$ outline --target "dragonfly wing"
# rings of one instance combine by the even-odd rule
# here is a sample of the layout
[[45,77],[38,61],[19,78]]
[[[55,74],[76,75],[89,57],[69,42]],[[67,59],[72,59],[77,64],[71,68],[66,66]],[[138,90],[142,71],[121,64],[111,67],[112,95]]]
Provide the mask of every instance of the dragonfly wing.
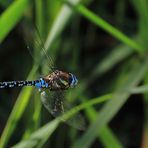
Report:
[[78,114],[73,115],[73,117],[72,117],[66,121],[67,124],[72,126],[77,129],[80,130],[84,131],[86,129],[86,125],[84,119],[80,113]]
[[[45,90],[47,91],[42,91],[41,94],[41,100],[46,109],[55,117],[61,116],[62,115],[66,112],[70,110],[72,107],[65,99],[63,91],[53,91]],[[85,124],[84,119],[80,114],[75,114],[75,115],[66,121],[65,122],[63,118],[62,121],[63,121],[77,129],[82,130],[86,129],[85,128]]]
[[51,92],[47,91],[42,91],[41,94],[41,100],[45,108],[55,117],[62,115],[64,112],[63,101],[62,103],[61,97],[55,97],[55,93],[53,93],[50,91]]
[[[22,25],[21,30],[23,30],[24,36],[25,36],[24,39],[25,43],[26,41],[27,47],[27,48],[34,61],[37,64],[35,65],[39,65],[42,69],[43,65],[47,65],[46,67],[48,70],[48,72],[53,72],[54,68],[53,56],[52,58],[50,53],[50,57],[47,53],[47,50],[44,45],[44,41],[42,40],[42,36],[41,36],[39,31],[38,28],[31,24],[29,24],[24,21]],[[43,63],[46,62],[46,64]],[[48,66],[48,69],[47,67]]]
[[[71,118],[66,121],[67,124],[72,126],[77,129],[81,130],[85,130],[86,124],[85,126],[85,121],[83,117],[80,113],[76,113],[78,114],[74,114]],[[62,96],[63,100],[64,113],[65,112],[67,112],[75,106],[71,104],[73,103],[67,100],[69,99],[66,99],[65,94],[64,95],[63,91],[59,91],[58,93],[60,94],[57,96]],[[70,91],[71,90],[67,91],[70,92]]]

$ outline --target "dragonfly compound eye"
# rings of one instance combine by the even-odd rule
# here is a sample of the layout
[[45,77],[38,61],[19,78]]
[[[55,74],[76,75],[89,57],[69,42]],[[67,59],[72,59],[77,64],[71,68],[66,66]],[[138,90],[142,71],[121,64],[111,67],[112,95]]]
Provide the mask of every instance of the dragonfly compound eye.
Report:
[[75,75],[74,75],[70,73],[70,87],[73,87],[77,85],[78,81],[78,80]]

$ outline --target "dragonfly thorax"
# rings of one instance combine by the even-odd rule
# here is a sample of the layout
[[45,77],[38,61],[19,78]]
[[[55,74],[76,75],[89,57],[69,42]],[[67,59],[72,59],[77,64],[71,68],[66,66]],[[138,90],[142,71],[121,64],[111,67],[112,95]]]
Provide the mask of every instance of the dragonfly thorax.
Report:
[[48,88],[51,90],[65,90],[71,87],[72,87],[76,86],[78,81],[76,77],[76,76],[73,75],[73,74],[57,70],[52,73],[43,78],[42,78],[45,82],[46,84],[44,85],[47,89],[47,85],[48,83]]

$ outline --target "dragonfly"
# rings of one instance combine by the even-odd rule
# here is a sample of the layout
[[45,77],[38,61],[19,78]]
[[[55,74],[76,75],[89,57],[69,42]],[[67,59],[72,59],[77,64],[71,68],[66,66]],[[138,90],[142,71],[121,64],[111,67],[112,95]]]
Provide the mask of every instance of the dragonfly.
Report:
[[[42,51],[41,51],[47,59],[49,68],[51,71],[52,72],[47,75],[39,78],[39,79],[34,80],[30,80],[12,81],[8,81],[0,82],[0,89],[12,88],[16,87],[33,86],[40,90],[39,91],[41,96],[41,101],[45,108],[55,117],[61,116],[62,115],[71,108],[71,105],[66,100],[65,95],[65,91],[70,89],[76,87],[78,83],[78,79],[77,78],[74,74],[60,70],[53,70],[53,63],[52,58],[48,55],[47,54],[44,47],[39,35],[37,35],[38,40],[40,40],[37,44],[38,48],[40,47]],[[79,114],[77,114],[67,121],[65,122],[68,124],[76,128],[76,129],[83,130],[85,129],[85,123],[83,117]]]
[[37,80],[25,81],[14,81],[0,82],[0,88],[8,88],[17,87],[30,86],[34,86],[40,89],[44,89],[45,88],[50,90],[51,91],[57,91],[62,90],[60,91],[65,90],[71,88],[72,88],[77,85],[78,81],[75,75],[71,73],[64,72],[59,70],[55,70],[55,71],[48,75],[44,77]]

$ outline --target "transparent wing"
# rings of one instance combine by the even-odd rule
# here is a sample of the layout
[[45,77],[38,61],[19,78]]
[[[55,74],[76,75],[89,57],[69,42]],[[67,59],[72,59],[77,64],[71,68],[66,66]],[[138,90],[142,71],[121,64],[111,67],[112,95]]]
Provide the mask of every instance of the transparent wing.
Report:
[[50,91],[45,90],[47,91],[43,90],[45,91],[41,91],[41,100],[44,106],[52,115],[56,117],[63,114],[64,113],[64,109],[63,102],[61,98],[62,97],[59,97],[57,98],[55,93],[50,92],[51,93],[49,97],[49,92]]
[[25,25],[25,22],[22,26],[24,34],[24,39],[27,45],[27,48],[35,63],[41,66],[42,68],[44,64],[45,66],[45,64],[42,63],[47,60],[46,64],[47,64],[48,68],[48,72],[53,72],[54,68],[54,65],[53,58],[47,54],[47,49],[45,49],[44,44],[44,43],[38,29],[37,28],[37,27],[30,25],[32,24],[28,25]]
[[[45,90],[41,92],[41,100],[45,108],[55,117],[62,115],[66,112],[72,108],[72,106],[65,100],[63,91],[53,91]],[[65,122],[63,118],[62,121],[63,121],[77,129],[82,130],[86,129],[85,128],[85,123],[84,118],[79,114],[74,115],[73,117],[66,121]]]

